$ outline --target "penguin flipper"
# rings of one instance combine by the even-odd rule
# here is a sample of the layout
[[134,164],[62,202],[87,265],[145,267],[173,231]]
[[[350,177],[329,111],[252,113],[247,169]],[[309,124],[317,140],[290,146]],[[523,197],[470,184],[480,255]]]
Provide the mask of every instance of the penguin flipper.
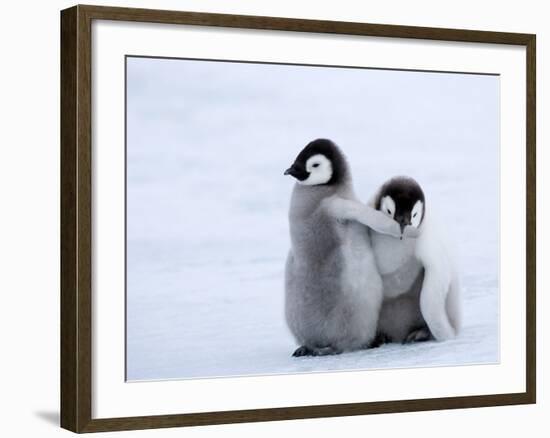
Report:
[[338,197],[332,197],[323,201],[329,215],[340,221],[345,220],[350,220],[358,222],[382,234],[386,234],[397,238],[401,237],[401,229],[396,221],[377,210],[356,200],[346,199]]
[[[458,334],[459,326],[459,289],[454,268],[454,263],[447,249],[437,231],[433,228],[433,224],[429,224],[429,229],[425,228],[418,239],[415,254],[424,267],[424,278],[420,295],[420,309],[429,329],[436,340],[440,341],[454,338]],[[449,306],[452,311],[449,315]],[[428,226],[427,222],[424,227]]]
[[452,339],[456,336],[456,332],[449,320],[446,307],[447,296],[450,286],[450,281],[447,277],[448,272],[445,272],[441,267],[424,265],[425,271],[424,279],[422,289],[420,295],[420,307],[422,315],[435,339],[440,340]]

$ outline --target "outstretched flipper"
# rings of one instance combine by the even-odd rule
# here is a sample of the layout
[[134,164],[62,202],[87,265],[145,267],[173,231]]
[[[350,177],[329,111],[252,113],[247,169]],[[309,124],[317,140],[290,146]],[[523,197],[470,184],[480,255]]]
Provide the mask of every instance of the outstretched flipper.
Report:
[[[402,237],[401,229],[396,221],[370,206],[355,200],[334,197],[324,200],[324,206],[327,210],[329,215],[339,220],[345,220],[356,221],[380,233],[392,236],[398,238]],[[419,233],[414,227],[407,227],[406,232],[406,237],[417,237]]]

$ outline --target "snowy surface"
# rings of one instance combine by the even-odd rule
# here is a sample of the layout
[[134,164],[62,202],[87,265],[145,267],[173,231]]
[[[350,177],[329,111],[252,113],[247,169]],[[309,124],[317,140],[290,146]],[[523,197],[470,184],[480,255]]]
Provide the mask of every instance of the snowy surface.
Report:
[[[494,76],[307,67],[129,58],[127,85],[127,380],[183,378],[310,372],[336,370],[493,363],[499,361],[498,220],[499,78]],[[463,288],[465,329],[456,340],[408,345],[387,345],[377,349],[320,358],[291,358],[296,345],[285,324],[283,278],[285,260],[289,246],[287,211],[293,181],[282,173],[308,141],[321,137],[331,138],[339,144],[350,160],[357,194],[367,200],[380,184],[393,175],[406,174],[417,178],[426,193],[428,214],[435,215],[455,246]]]

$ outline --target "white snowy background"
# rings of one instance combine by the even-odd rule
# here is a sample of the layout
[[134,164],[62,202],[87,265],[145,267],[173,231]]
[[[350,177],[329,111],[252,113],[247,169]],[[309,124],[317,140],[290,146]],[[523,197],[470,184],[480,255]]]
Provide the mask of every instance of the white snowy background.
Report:
[[[127,380],[187,378],[423,366],[493,363],[499,361],[499,294],[498,290],[499,200],[499,80],[496,76],[251,64],[141,58],[127,58]],[[350,161],[357,193],[366,201],[381,183],[393,175],[404,174],[416,177],[426,193],[428,214],[435,215],[454,245],[462,281],[464,304],[464,328],[457,340],[406,345],[387,345],[376,349],[320,358],[291,358],[296,345],[284,322],[284,263],[289,246],[287,211],[294,180],[282,175],[304,145],[318,137],[330,138],[340,145]]]

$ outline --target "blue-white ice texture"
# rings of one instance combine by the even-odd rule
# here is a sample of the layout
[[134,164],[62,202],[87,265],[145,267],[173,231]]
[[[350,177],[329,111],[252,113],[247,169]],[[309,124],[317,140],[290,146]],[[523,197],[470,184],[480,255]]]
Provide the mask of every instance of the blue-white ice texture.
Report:
[[[127,379],[132,380],[271,374],[337,370],[491,363],[499,361],[499,295],[498,291],[499,217],[499,80],[498,76],[159,59],[127,58]],[[294,180],[282,174],[305,144],[319,136],[337,141],[350,160],[357,194],[366,201],[381,183],[395,174],[413,175],[425,189],[428,210],[436,216],[455,244],[463,284],[465,328],[458,339],[444,343],[431,342],[407,346],[390,345],[377,349],[320,358],[291,358],[295,343],[284,323],[284,262],[289,248],[287,211]]]

